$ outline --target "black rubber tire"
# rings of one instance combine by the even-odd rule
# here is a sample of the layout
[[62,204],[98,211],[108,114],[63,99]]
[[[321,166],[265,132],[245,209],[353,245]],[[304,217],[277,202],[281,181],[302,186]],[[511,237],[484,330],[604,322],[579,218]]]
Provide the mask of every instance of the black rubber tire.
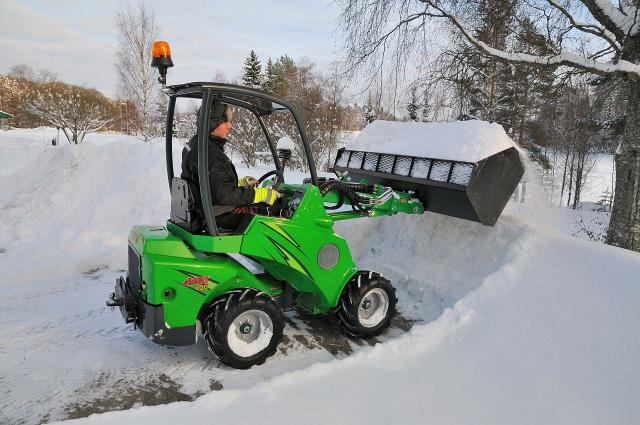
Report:
[[[364,271],[359,271],[350,280],[345,287],[341,296],[337,312],[337,317],[340,323],[342,331],[351,336],[361,338],[369,338],[379,335],[389,326],[396,311],[397,299],[395,293],[395,289],[391,284],[389,280],[374,272]],[[365,295],[374,288],[379,288],[386,292],[389,302],[387,312],[383,320],[377,325],[373,327],[367,327],[362,324],[358,317],[358,309]]]
[[[267,358],[275,354],[278,345],[282,339],[284,324],[281,310],[276,303],[269,295],[254,289],[246,289],[227,293],[215,300],[209,308],[207,315],[204,320],[204,336],[210,349],[221,362],[233,368],[242,369],[248,369],[255,365],[263,364]],[[237,354],[231,349],[227,341],[228,330],[235,318],[248,310],[259,310],[267,314],[272,321],[273,329],[273,335],[269,344],[265,349],[249,357],[244,357]]]

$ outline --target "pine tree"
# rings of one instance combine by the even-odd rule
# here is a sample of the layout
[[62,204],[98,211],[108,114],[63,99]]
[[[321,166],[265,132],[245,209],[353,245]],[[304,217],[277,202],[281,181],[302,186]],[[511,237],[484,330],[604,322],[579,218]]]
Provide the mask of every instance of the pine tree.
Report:
[[292,58],[287,55],[284,55],[279,58],[275,64],[275,71],[276,75],[274,91],[275,94],[282,97],[290,97],[294,95],[292,92],[294,87],[298,86],[299,73],[298,72],[298,67]]
[[244,74],[242,78],[244,85],[253,88],[257,88],[261,87],[262,75],[261,63],[260,62],[257,55],[253,49],[245,61],[244,67]]
[[262,84],[262,89],[270,93],[274,93],[277,82],[277,73],[276,66],[273,62],[269,56],[266,68],[264,78]]
[[364,126],[365,126],[376,120],[376,114],[374,109],[369,99],[363,109]]
[[418,113],[419,107],[417,98],[416,89],[414,86],[411,91],[411,96],[410,101],[406,106],[408,116],[410,121],[418,121]]
[[[473,118],[499,122],[508,128],[513,116],[512,94],[506,88],[506,82],[512,78],[510,66],[505,62],[490,58],[482,54],[475,48],[469,45],[463,37],[459,36],[453,39],[451,47],[443,52],[439,61],[446,76],[442,79],[454,88],[459,118]],[[516,0],[479,0],[476,2],[467,4],[469,15],[473,16],[474,24],[473,36],[493,48],[502,49],[508,44],[512,23],[515,18],[516,8]]]
[[428,89],[424,89],[422,97],[422,104],[420,105],[421,115],[421,121],[424,122],[430,122],[431,118],[431,113],[432,109],[430,104],[429,102],[430,98]]

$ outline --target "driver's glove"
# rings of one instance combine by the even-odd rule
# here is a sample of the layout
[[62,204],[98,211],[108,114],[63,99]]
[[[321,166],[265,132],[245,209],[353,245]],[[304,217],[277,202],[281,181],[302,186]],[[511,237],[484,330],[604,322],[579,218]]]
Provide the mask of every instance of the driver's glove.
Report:
[[272,205],[276,200],[282,196],[282,194],[276,190],[268,187],[266,188],[257,188],[253,190],[255,190],[254,203],[259,203],[263,202]]
[[241,178],[238,182],[238,186],[251,187],[255,187],[258,185],[258,181],[255,177],[251,176],[246,176]]

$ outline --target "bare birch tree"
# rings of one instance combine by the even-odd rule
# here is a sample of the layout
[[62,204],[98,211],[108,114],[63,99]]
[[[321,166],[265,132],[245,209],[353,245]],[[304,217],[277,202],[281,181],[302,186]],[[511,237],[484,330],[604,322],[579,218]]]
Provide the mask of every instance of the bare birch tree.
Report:
[[116,69],[119,79],[119,87],[122,97],[133,103],[137,114],[130,122],[137,135],[145,143],[158,134],[158,127],[155,119],[158,112],[158,100],[160,94],[155,75],[151,66],[151,46],[158,33],[153,11],[141,2],[133,7],[129,5],[115,14],[115,25],[118,33],[119,47],[117,53]]
[[96,90],[59,83],[49,83],[41,86],[33,95],[25,105],[26,111],[52,126],[61,128],[70,144],[81,144],[87,133],[99,131],[111,121],[110,112],[110,101]]
[[624,135],[617,157],[615,199],[606,243],[640,252],[640,4],[635,0],[620,0],[614,3],[607,0],[528,0],[523,3],[523,13],[537,23],[539,31],[554,41],[555,50],[541,54],[518,51],[507,46],[496,46],[473,35],[472,12],[479,1],[439,0],[342,0],[341,27],[346,36],[345,62],[351,72],[366,67],[375,70],[385,69],[380,64],[391,59],[399,63],[412,54],[428,57],[428,46],[422,41],[430,38],[435,21],[444,22],[443,29],[459,35],[471,46],[486,56],[512,63],[554,68],[563,66],[581,72],[603,75],[619,80],[624,87],[627,105]]

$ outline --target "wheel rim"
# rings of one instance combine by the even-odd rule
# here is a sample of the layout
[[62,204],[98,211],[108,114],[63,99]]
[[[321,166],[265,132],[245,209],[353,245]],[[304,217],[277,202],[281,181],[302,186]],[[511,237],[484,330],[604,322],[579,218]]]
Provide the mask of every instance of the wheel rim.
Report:
[[227,334],[227,341],[230,348],[236,355],[243,357],[249,357],[254,355],[267,348],[271,341],[273,336],[273,322],[267,313],[259,310],[250,310],[240,314],[234,319],[229,328]]
[[360,323],[365,327],[370,328],[379,325],[386,317],[389,307],[389,297],[385,290],[374,288],[365,294],[360,303],[358,310],[358,318]]

